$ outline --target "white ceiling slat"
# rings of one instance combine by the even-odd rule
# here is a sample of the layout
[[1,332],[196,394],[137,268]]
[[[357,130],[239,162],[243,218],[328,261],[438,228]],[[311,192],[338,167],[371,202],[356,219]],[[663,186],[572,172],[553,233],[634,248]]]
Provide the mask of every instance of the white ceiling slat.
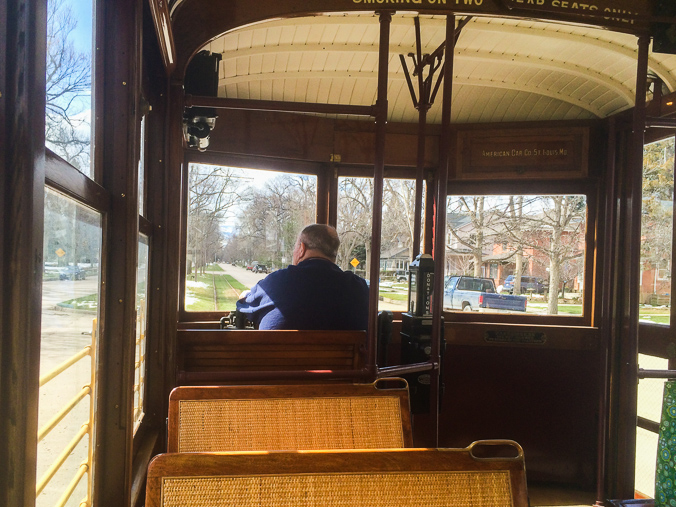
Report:
[[[513,65],[543,69],[579,76],[613,89],[618,94],[624,98],[628,106],[633,105],[634,96],[632,90],[620,82],[615,81],[612,77],[599,74],[589,69],[573,64],[562,61],[544,61],[518,55],[506,55],[507,60]],[[364,46],[354,45],[334,47],[330,47],[332,53],[336,48],[340,56],[333,56],[339,59],[335,69],[341,70],[347,68],[343,57],[344,53],[354,56],[365,50],[377,59],[377,52],[375,48],[368,50]],[[498,56],[494,54],[482,52],[473,52],[473,53],[456,55],[456,61],[461,62],[467,59],[485,63],[493,63],[500,66],[504,62],[505,56]],[[326,52],[323,46],[315,45],[308,47],[295,45],[277,46],[265,53],[280,54]],[[252,57],[260,52],[260,50],[249,49],[237,52],[237,58],[244,56]],[[367,61],[365,55],[363,61]],[[483,64],[479,66],[486,68]]]
[[[461,122],[486,122],[605,117],[631,107],[634,100],[636,65],[636,38],[630,35],[578,26],[525,20],[475,17],[463,29],[455,50],[452,119]],[[379,25],[377,16],[370,14],[335,14],[264,22],[231,32],[216,39],[207,46],[210,51],[222,53],[219,96],[307,102],[370,105],[375,101],[378,63]],[[390,38],[388,97],[391,121],[417,122],[418,114],[413,105],[398,55],[415,52],[414,14],[393,16]],[[446,25],[445,16],[420,16],[422,53],[431,53],[444,41]],[[676,56],[652,54],[649,63],[650,69],[662,79],[670,90],[676,89]],[[427,116],[430,123],[438,123],[441,118],[441,94]]]

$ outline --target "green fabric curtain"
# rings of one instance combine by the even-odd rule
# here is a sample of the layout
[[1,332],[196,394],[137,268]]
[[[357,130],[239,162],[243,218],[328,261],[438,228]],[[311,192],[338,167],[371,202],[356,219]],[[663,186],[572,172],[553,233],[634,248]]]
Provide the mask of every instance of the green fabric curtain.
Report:
[[676,507],[676,384],[676,380],[665,381],[663,404],[658,444],[655,493],[655,507]]

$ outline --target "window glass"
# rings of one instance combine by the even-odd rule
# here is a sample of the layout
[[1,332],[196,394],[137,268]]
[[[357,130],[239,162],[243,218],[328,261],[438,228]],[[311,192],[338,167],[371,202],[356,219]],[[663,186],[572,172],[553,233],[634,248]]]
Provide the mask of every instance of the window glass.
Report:
[[[448,196],[445,272],[445,278],[462,275],[471,279],[485,279],[475,289],[481,287],[481,291],[463,289],[447,283],[444,295],[444,308],[448,310],[503,312],[523,312],[542,315],[583,315],[583,301],[586,218],[586,200],[584,196],[552,195],[548,196],[517,195],[513,196]],[[497,291],[501,295],[487,294]]]
[[138,253],[137,284],[136,297],[136,328],[135,351],[134,404],[133,416],[134,432],[138,429],[143,418],[144,414],[145,400],[144,396],[145,392],[146,350],[147,299],[148,294],[148,290],[147,284],[149,272],[149,241],[147,236],[139,234]]
[[45,128],[46,146],[87,176],[93,177],[91,165],[91,141],[93,129],[92,59],[93,23],[93,0],[48,0],[47,37],[46,86],[46,123]]
[[[37,480],[38,486],[37,507],[50,506],[65,493],[74,477],[81,477],[66,506],[75,506],[88,499],[87,482],[88,460],[93,438],[92,401],[95,389],[93,361],[97,346],[96,342],[100,287],[99,277],[102,231],[100,214],[60,194],[48,189],[45,195],[44,234],[44,265],[42,295],[42,322],[39,399]],[[58,457],[63,453],[67,457],[50,480],[48,470],[58,463]]]
[[[379,300],[379,310],[406,311],[408,303],[408,269],[412,259],[413,245],[416,238],[413,238],[415,215],[415,180],[385,178],[383,185],[383,202],[380,261]],[[337,262],[343,270],[350,270],[368,280],[370,279],[370,264],[373,205],[373,178],[340,177],[338,183],[338,213],[337,228],[341,241]],[[421,238],[417,238],[420,251]]]
[[139,215],[145,216],[146,212],[145,207],[145,153],[146,131],[146,115],[144,115],[141,120],[140,129],[140,139],[139,143],[140,149],[138,167],[138,199]]
[[644,151],[642,225],[641,252],[641,285],[639,314],[642,321],[658,324],[669,324],[670,320],[671,267],[672,259],[674,167],[674,136],[665,140],[646,145]]
[[191,164],[189,170],[189,184],[186,265],[185,310],[192,311],[233,310],[239,294],[253,285],[271,271],[285,267],[292,262],[292,254],[296,239],[302,228],[316,221],[316,176],[237,168]]

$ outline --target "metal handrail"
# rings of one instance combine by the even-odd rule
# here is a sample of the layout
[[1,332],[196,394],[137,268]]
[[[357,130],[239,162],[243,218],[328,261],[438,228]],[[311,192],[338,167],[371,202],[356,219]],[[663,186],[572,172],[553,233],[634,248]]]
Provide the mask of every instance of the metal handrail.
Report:
[[40,387],[42,387],[86,356],[91,356],[91,374],[90,383],[87,385],[45,425],[38,432],[38,442],[42,441],[88,394],[90,398],[90,407],[88,420],[81,426],[80,430],[43,475],[37,483],[36,488],[36,498],[42,493],[49,482],[60,469],[73,451],[85,436],[89,436],[88,460],[80,465],[76,473],[55,505],[55,507],[62,507],[66,504],[86,473],[88,478],[88,484],[86,496],[80,503],[80,507],[89,507],[91,503],[91,491],[92,479],[91,474],[93,458],[94,397],[96,378],[96,361],[97,319],[94,317],[92,325],[92,342],[82,350],[47,373],[40,378]]
[[63,372],[83,358],[90,355],[90,346],[87,346],[81,351],[53,369],[41,377],[40,376],[39,387],[42,387],[48,382]]
[[38,431],[38,442],[41,442],[52,429],[57,426],[60,421],[74,409],[85,396],[92,392],[89,385],[83,387],[80,393],[74,397],[68,405],[67,405],[58,413],[44,426]]
[[651,370],[639,368],[638,379],[676,379],[676,370]]
[[[139,300],[139,310],[137,316],[137,320],[138,336],[135,342],[139,352],[139,356],[135,362],[135,372],[139,371],[138,382],[134,384],[133,389],[134,396],[133,419],[134,434],[139,427],[141,421],[140,417],[144,414],[144,393],[145,375],[140,372],[145,372],[145,354],[146,308],[145,299]],[[136,378],[136,374],[133,376]]]
[[59,455],[56,460],[45,473],[38,483],[36,489],[36,496],[41,494],[44,489],[49,482],[58,471],[68,458],[75,448],[88,433],[90,429],[89,424],[84,424],[77,434],[63,451]]

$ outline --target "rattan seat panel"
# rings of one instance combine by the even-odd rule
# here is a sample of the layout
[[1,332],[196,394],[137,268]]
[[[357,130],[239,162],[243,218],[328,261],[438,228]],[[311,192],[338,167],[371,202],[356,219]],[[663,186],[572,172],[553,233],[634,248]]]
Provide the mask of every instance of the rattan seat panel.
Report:
[[332,507],[413,507],[512,507],[509,471],[480,472],[405,472],[356,474],[306,474],[253,476],[179,477],[163,478],[161,507],[224,507],[229,506],[246,507],[250,506],[283,507],[313,506]]
[[276,399],[180,400],[179,408],[178,452],[198,452],[268,450],[351,449],[404,448],[404,439],[399,398],[386,396],[372,397],[348,397],[282,398]]

